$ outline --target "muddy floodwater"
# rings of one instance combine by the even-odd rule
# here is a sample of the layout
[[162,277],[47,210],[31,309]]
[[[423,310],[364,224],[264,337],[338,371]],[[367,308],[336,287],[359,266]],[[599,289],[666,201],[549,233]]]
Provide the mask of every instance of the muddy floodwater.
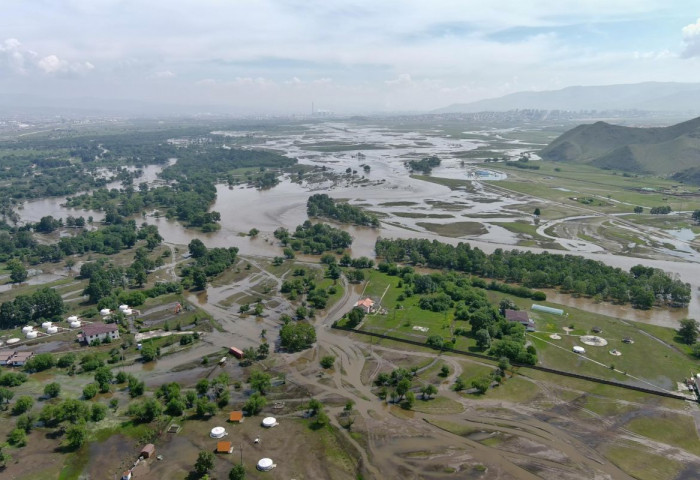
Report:
[[[517,236],[495,223],[519,221],[532,222],[530,216],[523,213],[528,198],[507,196],[488,187],[482,180],[504,178],[482,170],[459,157],[459,153],[477,148],[482,142],[453,139],[438,128],[428,133],[394,131],[383,127],[355,126],[339,123],[307,125],[305,132],[275,136],[253,131],[260,147],[270,148],[296,158],[303,164],[325,167],[336,175],[334,180],[312,183],[296,183],[286,176],[277,187],[265,190],[243,187],[217,186],[217,199],[211,209],[221,213],[221,230],[211,233],[201,233],[150,212],[136,220],[156,225],[167,243],[186,246],[193,238],[199,238],[209,247],[238,247],[241,254],[271,257],[282,253],[272,234],[279,226],[292,230],[306,220],[306,202],[310,194],[324,192],[381,215],[382,225],[379,229],[339,225],[353,236],[352,255],[374,257],[374,247],[377,237],[410,238],[414,237],[434,239],[453,244],[466,241],[487,252],[500,248],[515,248],[519,240]],[[693,298],[688,309],[673,311],[658,309],[642,312],[605,303],[594,305],[589,301],[549,292],[549,298],[557,302],[617,317],[675,327],[679,318],[690,317],[700,318],[699,285],[697,255],[684,261],[651,260],[608,254],[576,242],[554,239],[569,252],[595,259],[626,270],[639,263],[675,274],[693,286]],[[65,197],[28,201],[18,212],[23,222],[36,222],[42,217],[92,216],[96,222],[103,218],[102,212],[65,208]],[[412,178],[404,162],[437,154],[443,163],[431,173],[433,177],[465,180],[467,186],[454,189],[435,183]],[[317,151],[319,142],[372,145],[365,150],[337,152]],[[430,231],[425,225],[475,225],[484,227],[462,233],[458,230],[448,237]],[[144,168],[144,175],[134,182],[157,183],[157,175],[163,167],[152,165]],[[241,132],[230,133],[220,132],[219,137],[223,146]],[[515,142],[512,149],[503,151],[505,155],[518,156],[524,149]],[[262,232],[254,239],[245,235],[253,227]],[[675,241],[688,243],[692,238],[684,232]],[[352,175],[344,174],[348,168],[357,172]],[[535,251],[539,249],[518,247]]]

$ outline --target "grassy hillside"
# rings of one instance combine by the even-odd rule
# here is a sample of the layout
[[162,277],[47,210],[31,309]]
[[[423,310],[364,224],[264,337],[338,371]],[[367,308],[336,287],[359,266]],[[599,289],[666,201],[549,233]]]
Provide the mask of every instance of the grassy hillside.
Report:
[[638,173],[650,173],[668,175],[694,167],[700,167],[700,117],[673,126],[658,128],[637,128],[614,125],[603,122],[597,122],[591,125],[581,125],[563,134],[540,152],[540,156],[545,159],[560,162],[588,163],[603,168],[615,169]]

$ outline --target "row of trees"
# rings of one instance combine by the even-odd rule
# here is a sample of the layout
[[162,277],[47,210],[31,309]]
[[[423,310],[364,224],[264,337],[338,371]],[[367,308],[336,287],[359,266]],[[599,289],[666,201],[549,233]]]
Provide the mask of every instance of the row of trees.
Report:
[[649,308],[654,303],[685,307],[690,301],[690,285],[672,277],[660,270],[641,266],[634,267],[628,272],[606,265],[602,262],[571,255],[526,252],[515,250],[505,251],[498,248],[490,255],[464,242],[454,246],[435,241],[418,239],[396,240],[379,238],[375,246],[377,255],[385,258],[388,262],[407,262],[415,265],[441,269],[449,269],[489,278],[499,279],[511,283],[519,283],[529,288],[551,288],[560,287],[562,291],[577,295],[596,296],[601,299],[623,304],[630,302],[636,308]]

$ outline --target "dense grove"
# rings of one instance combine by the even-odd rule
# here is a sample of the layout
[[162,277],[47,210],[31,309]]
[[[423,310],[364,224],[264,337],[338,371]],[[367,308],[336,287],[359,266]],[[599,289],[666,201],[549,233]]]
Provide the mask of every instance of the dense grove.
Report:
[[437,156],[430,156],[422,159],[418,161],[414,160],[408,161],[407,166],[413,171],[419,171],[425,174],[431,173],[432,169],[440,165],[441,161]]
[[18,295],[14,300],[3,302],[0,306],[0,329],[12,328],[26,324],[31,321],[37,321],[43,319],[59,319],[60,315],[65,312],[65,308],[62,297],[55,290],[48,288],[42,288],[29,295]]
[[275,237],[279,239],[283,245],[289,244],[294,251],[300,251],[305,254],[314,254],[319,255],[327,251],[342,250],[348,248],[352,242],[352,237],[346,232],[323,223],[313,224],[308,220],[301,225],[297,226],[295,231],[291,236],[287,230],[281,227],[274,232]]
[[310,196],[307,202],[307,213],[309,217],[323,217],[335,220],[341,223],[379,227],[379,221],[376,216],[364,212],[361,208],[344,203],[337,202],[331,198],[326,194],[317,194]]
[[[66,256],[92,252],[110,255],[134,246],[138,240],[145,240],[149,248],[155,248],[163,240],[158,232],[157,227],[144,224],[138,228],[134,220],[119,224],[103,226],[99,229],[90,231],[81,230],[74,236],[68,236],[60,238],[57,243],[49,244],[40,243],[28,229],[16,229],[10,232],[4,231],[0,232],[0,261],[6,261],[12,258],[17,258],[31,264],[36,264],[46,262],[57,262]],[[42,218],[41,223],[51,224],[57,221],[50,216]]]
[[671,277],[663,271],[638,265],[626,272],[621,269],[608,266],[601,262],[573,255],[525,252],[516,250],[506,251],[499,249],[490,255],[465,243],[454,246],[434,241],[416,239],[394,240],[379,238],[375,246],[376,254],[390,262],[406,262],[421,266],[453,270],[524,285],[529,288],[559,288],[563,291],[576,295],[585,295],[622,304],[631,303],[634,308],[649,308],[655,304],[668,304],[674,306],[686,306],[690,300],[690,285]]
[[238,251],[238,247],[220,248],[207,248],[200,239],[193,239],[189,245],[189,252],[194,261],[190,264],[184,267],[181,272],[183,287],[188,288],[193,286],[200,289],[206,286],[207,278],[215,276],[221,273],[235,262],[237,258]]

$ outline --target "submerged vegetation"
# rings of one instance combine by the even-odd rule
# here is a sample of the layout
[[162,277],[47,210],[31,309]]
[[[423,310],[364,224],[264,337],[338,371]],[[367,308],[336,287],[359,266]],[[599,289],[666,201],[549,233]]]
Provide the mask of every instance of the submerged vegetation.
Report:
[[307,213],[309,217],[325,217],[342,223],[378,227],[380,222],[375,215],[368,214],[358,207],[350,205],[346,203],[341,203],[333,199],[326,194],[314,194],[307,200]]

